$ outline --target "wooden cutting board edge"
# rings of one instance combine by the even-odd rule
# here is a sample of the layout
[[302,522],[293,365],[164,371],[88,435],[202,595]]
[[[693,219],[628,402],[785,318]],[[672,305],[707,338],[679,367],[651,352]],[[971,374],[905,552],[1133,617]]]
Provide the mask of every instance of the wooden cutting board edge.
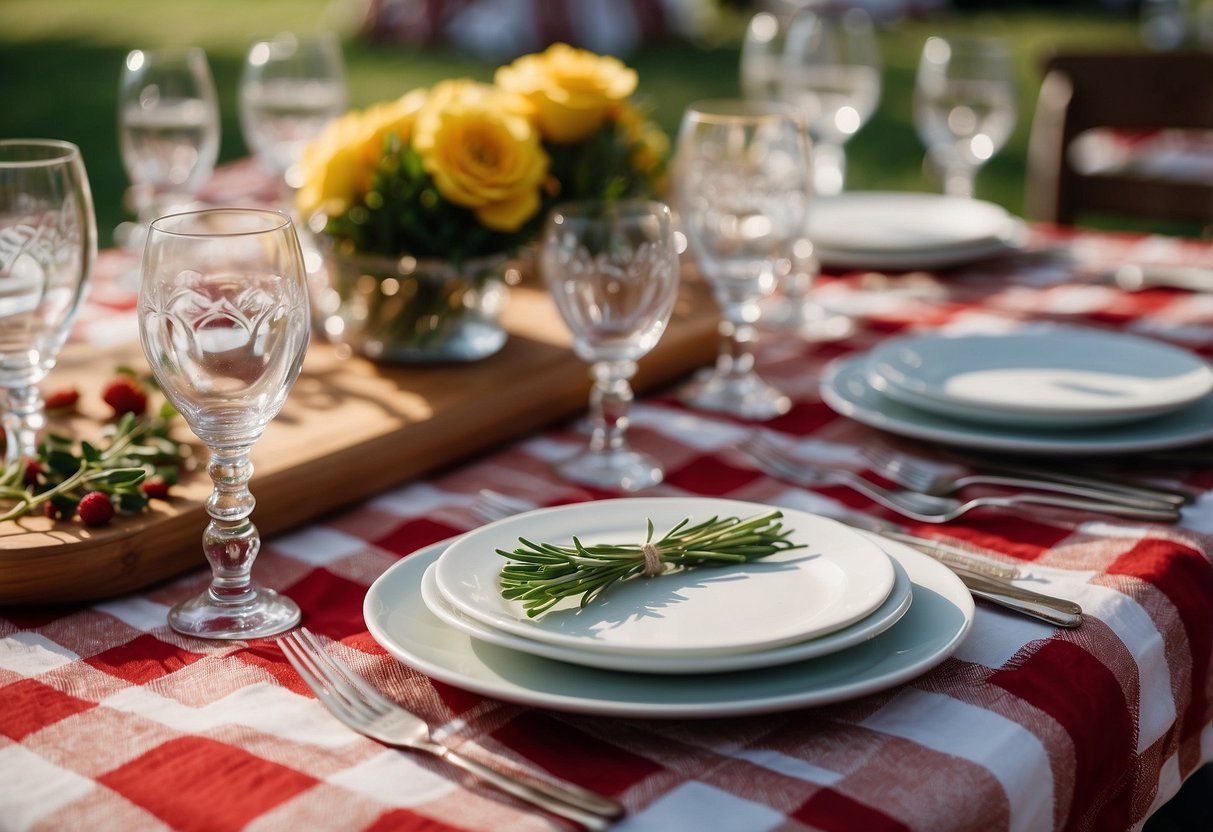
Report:
[[[326,413],[314,416],[329,423],[328,442],[314,455],[301,457],[289,443],[290,421],[308,417],[306,408],[287,403],[280,432],[272,426],[252,455],[256,469],[251,486],[258,503],[252,519],[266,538],[585,411],[590,381],[586,365],[573,355],[554,308],[545,293],[524,287],[516,290],[504,322],[512,337],[500,354],[475,365],[458,365],[422,370],[374,365],[360,358],[336,359],[331,345],[313,343],[301,382],[308,381],[310,363],[322,364],[355,390],[373,390],[374,396],[410,395],[410,379],[429,385],[436,403],[429,418],[410,420],[387,414],[369,426],[360,422],[358,440],[342,444],[338,424]],[[9,534],[0,534],[0,605],[60,604],[107,598],[149,586],[206,563],[200,550],[209,480],[201,471],[177,489],[178,497],[136,517],[121,518],[106,529],[90,530],[74,522],[52,524],[39,517],[14,522]],[[639,393],[666,385],[711,362],[717,347],[718,312],[701,281],[687,280],[670,326],[657,348],[642,360],[634,385]],[[141,365],[137,344],[107,350],[67,349],[58,369],[83,388],[99,389],[119,363]],[[488,409],[482,385],[497,384]],[[309,449],[322,443],[298,442]]]

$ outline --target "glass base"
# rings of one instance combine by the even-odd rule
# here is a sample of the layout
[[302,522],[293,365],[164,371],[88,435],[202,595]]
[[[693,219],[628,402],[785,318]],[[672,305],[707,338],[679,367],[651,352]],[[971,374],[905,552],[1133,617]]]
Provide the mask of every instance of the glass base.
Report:
[[287,631],[300,622],[301,611],[295,602],[271,589],[252,585],[253,599],[238,603],[225,603],[216,599],[208,590],[173,607],[168,614],[168,622],[172,629],[185,635],[213,639],[250,639],[273,635]]
[[659,463],[648,455],[632,450],[608,452],[586,451],[556,466],[558,474],[568,480],[603,488],[636,491],[658,484],[662,481],[664,472]]
[[803,340],[811,342],[829,342],[845,339],[856,331],[856,323],[850,316],[829,310],[816,303],[810,302],[797,303],[789,299],[776,297],[762,310],[761,321],[771,329],[794,333]]
[[759,421],[771,419],[787,413],[791,407],[790,399],[755,374],[722,376],[712,371],[696,379],[680,391],[680,397],[683,402],[697,409],[723,412],[746,419]]

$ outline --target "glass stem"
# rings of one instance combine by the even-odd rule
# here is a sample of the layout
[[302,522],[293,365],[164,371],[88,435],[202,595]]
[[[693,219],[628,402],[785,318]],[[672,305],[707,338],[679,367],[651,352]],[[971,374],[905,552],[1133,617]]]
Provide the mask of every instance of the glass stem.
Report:
[[719,326],[720,344],[716,365],[716,372],[718,376],[729,380],[742,378],[753,373],[755,365],[754,348],[757,341],[757,333],[751,321],[752,317],[746,308],[749,303],[722,303],[723,316]]
[[972,198],[974,194],[976,167],[961,161],[953,161],[944,168],[944,193],[951,196],[967,198]]
[[31,385],[27,387],[9,388],[4,394],[4,411],[2,419],[6,441],[5,463],[9,464],[36,457],[39,436],[46,426],[46,422],[43,399],[37,385]]
[[845,186],[846,154],[844,145],[820,140],[813,147],[814,191],[820,195],[835,195],[841,193]]
[[254,468],[248,458],[249,445],[232,448],[212,449],[207,471],[215,485],[206,507],[211,519],[203,535],[204,552],[212,567],[213,579],[208,593],[218,603],[234,605],[250,602],[256,594],[251,582],[251,569],[260,547],[259,532],[249,519],[256,502],[248,487]]
[[636,373],[637,365],[631,361],[595,362],[591,367],[590,373],[594,383],[590,393],[589,408],[589,420],[592,431],[589,447],[592,453],[612,453],[627,449],[626,432],[628,425],[628,413],[634,395],[628,380]]

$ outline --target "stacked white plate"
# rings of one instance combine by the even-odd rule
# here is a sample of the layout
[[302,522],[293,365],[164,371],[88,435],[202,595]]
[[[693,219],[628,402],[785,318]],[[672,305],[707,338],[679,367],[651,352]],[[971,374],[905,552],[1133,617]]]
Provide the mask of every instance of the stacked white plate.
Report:
[[528,617],[520,603],[503,599],[497,577],[507,560],[497,552],[516,549],[520,539],[567,545],[575,534],[583,544],[643,542],[650,519],[659,534],[686,518],[695,523],[714,517],[748,517],[770,510],[766,505],[706,498],[630,498],[543,509],[511,517],[409,556],[383,574],[369,589],[363,610],[371,635],[397,658],[438,680],[496,698],[557,709],[620,716],[714,717],[824,704],[876,691],[919,675],[950,656],[972,626],[972,597],[949,570],[916,551],[813,514],[783,509],[785,525],[804,547],[735,566],[697,568],[619,583],[582,609],[573,599],[535,618]]
[[1185,445],[1213,437],[1213,371],[1204,359],[1184,349],[1141,336],[1073,327],[1059,327],[1004,334],[980,335],[930,334],[889,339],[869,352],[835,361],[822,379],[822,398],[836,411],[877,428],[912,437],[991,450],[1071,454],[1144,451]]
[[819,198],[813,204],[808,223],[808,234],[822,266],[834,268],[901,270],[946,268],[1014,251],[1023,244],[1025,224],[994,203],[928,193],[860,191]]

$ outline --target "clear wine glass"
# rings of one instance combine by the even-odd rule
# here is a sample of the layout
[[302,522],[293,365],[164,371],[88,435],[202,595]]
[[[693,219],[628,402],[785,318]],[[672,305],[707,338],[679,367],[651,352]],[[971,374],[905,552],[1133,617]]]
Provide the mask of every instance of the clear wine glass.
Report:
[[46,425],[44,404],[38,385],[54,367],[88,283],[97,252],[95,217],[89,182],[80,151],[76,145],[56,140],[0,140],[0,386],[4,391],[5,465],[36,457],[39,435]]
[[925,42],[918,68],[914,98],[914,119],[917,130],[928,151],[928,163],[943,176],[945,194],[972,198],[977,171],[1001,149],[1010,136],[1016,121],[1015,83],[1010,53],[1002,40],[991,37],[934,37]]
[[[855,132],[869,118],[879,96],[880,81],[879,58],[873,34],[867,51],[856,47],[860,39],[848,40],[846,35],[836,35],[840,25],[833,15],[819,30],[817,13],[800,13],[783,23],[770,12],[759,12],[750,19],[742,46],[740,76],[744,98],[756,101],[786,101],[794,106],[810,106],[819,111],[822,93],[809,93],[816,61],[824,67],[819,76],[829,75],[833,69],[843,78],[854,68],[851,78],[873,78],[862,75],[862,68],[874,68],[875,89],[868,88],[869,97],[835,120]],[[828,309],[814,299],[811,292],[820,268],[808,236],[794,242],[790,255],[790,270],[779,278],[779,291],[763,303],[762,318],[767,326],[793,332],[807,341],[829,341],[847,337],[856,327],[851,317]],[[845,156],[840,143],[833,153],[814,137],[813,158],[815,192],[841,191],[845,174]],[[863,54],[863,67],[845,66],[839,55]],[[862,20],[853,28],[863,32]]]
[[220,147],[220,117],[216,90],[205,52],[199,47],[131,51],[125,58],[119,89],[119,139],[123,164],[132,186],[130,194],[138,225],[128,234],[128,247],[139,250],[149,223],[156,217],[188,207],[213,173]]
[[780,68],[786,36],[786,28],[776,15],[766,11],[754,14],[749,20],[740,51],[740,81],[743,98],[756,101],[776,101],[780,99],[782,85]]
[[145,248],[139,306],[140,333],[143,349],[160,388],[211,453],[207,469],[215,485],[206,507],[211,519],[203,535],[203,548],[214,573],[208,590],[171,608],[168,623],[178,632],[206,638],[239,639],[270,635],[291,628],[301,617],[295,602],[251,581],[251,569],[260,547],[259,533],[249,518],[255,503],[247,485],[254,470],[248,456],[252,447],[281,408],[300,371],[309,340],[309,309],[302,254],[292,222],[284,213],[256,209],[221,208],[166,216],[152,222]]
[[675,166],[679,210],[690,249],[723,311],[721,348],[714,370],[702,375],[681,392],[684,400],[695,407],[726,412],[749,419],[769,419],[790,409],[790,400],[756,374],[752,349],[760,300],[772,293],[779,275],[790,268],[788,256],[797,240],[803,239],[811,190],[807,133],[800,118],[790,106],[776,102],[721,100],[695,103],[684,113],[678,139]]
[[802,111],[814,143],[814,182],[816,194],[831,195],[842,192],[845,184],[846,162],[845,145],[871,117],[879,103],[881,91],[881,58],[874,25],[870,16],[861,8],[842,9],[810,6],[801,9],[790,19],[779,67],[780,86],[779,97]]
[[572,334],[575,354],[591,364],[590,424],[593,432],[587,449],[556,467],[561,475],[571,480],[601,487],[635,491],[661,482],[664,473],[658,461],[629,447],[626,437],[629,406],[633,397],[629,381],[637,370],[636,361],[657,345],[671,315],[677,293],[679,264],[670,209],[660,202],[627,200],[611,202],[589,201],[560,204],[549,214],[542,239],[541,270],[559,311]]
[[240,122],[246,143],[260,162],[282,179],[287,188],[296,188],[301,184],[296,166],[306,144],[322,132],[327,123],[346,109],[347,95],[342,49],[338,38],[330,33],[311,36],[302,36],[287,32],[254,42],[247,53],[239,85]]

